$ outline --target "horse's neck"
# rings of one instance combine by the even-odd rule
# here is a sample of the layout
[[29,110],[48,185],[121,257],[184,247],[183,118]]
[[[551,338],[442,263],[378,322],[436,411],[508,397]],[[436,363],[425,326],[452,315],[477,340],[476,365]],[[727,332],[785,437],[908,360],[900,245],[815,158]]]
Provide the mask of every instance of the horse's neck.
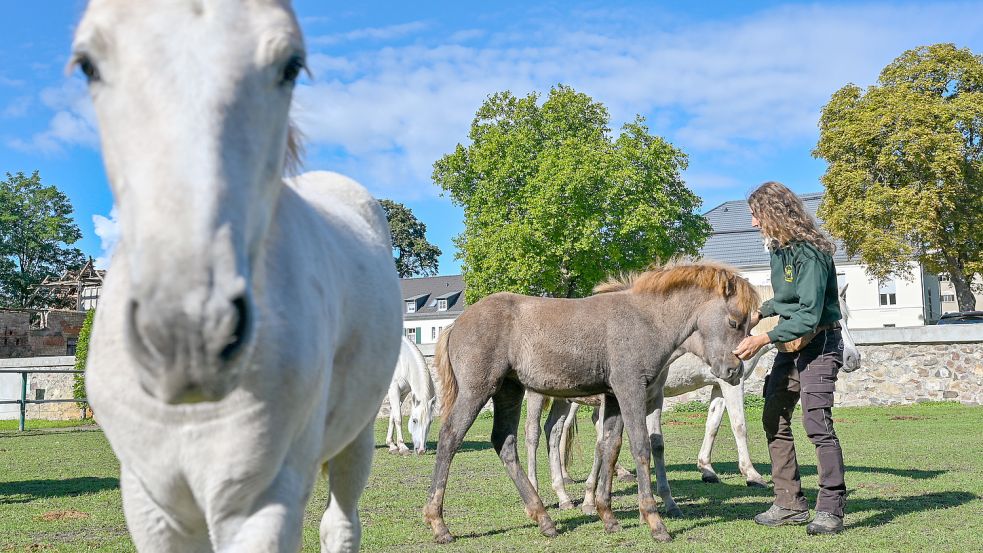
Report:
[[670,356],[675,355],[678,348],[696,331],[698,318],[704,303],[712,299],[711,292],[705,290],[692,288],[678,290],[666,295],[650,295],[646,300],[656,316],[652,323],[662,329],[662,334],[671,340]]
[[407,372],[406,377],[412,392],[420,401],[430,401],[436,396],[434,385],[425,361],[421,353],[414,347],[410,347],[411,354],[406,366]]

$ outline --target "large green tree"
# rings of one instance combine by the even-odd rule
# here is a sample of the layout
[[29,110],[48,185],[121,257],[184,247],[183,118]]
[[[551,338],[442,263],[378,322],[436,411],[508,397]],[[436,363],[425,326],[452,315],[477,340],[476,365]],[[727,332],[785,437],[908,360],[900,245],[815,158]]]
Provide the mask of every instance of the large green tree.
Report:
[[398,274],[402,278],[413,276],[432,276],[437,274],[438,268],[438,259],[442,252],[438,247],[430,243],[426,238],[426,225],[417,219],[410,209],[400,203],[386,199],[379,201],[386,215],[390,227],[395,261]]
[[881,71],[877,84],[864,90],[851,83],[836,92],[821,113],[819,142],[813,154],[829,162],[823,181],[826,191],[819,213],[831,233],[844,241],[849,254],[858,254],[873,278],[884,278],[890,274],[910,275],[912,259],[921,263],[930,271],[950,274],[960,310],[972,310],[976,304],[971,288],[974,277],[983,273],[983,57],[948,43],[909,49]]
[[642,117],[624,125],[616,138],[611,135],[608,110],[599,102],[566,86],[556,86],[540,105],[537,93],[520,98],[507,91],[491,95],[479,109],[471,125],[468,146],[460,145],[436,162],[433,179],[465,212],[465,231],[455,239],[462,265],[469,304],[497,290],[558,297],[585,297],[597,283],[610,274],[640,269],[657,260],[680,254],[696,254],[711,229],[697,210],[702,200],[686,187],[681,177],[687,156],[660,137],[650,134]]
[[68,197],[54,186],[43,186],[38,171],[28,176],[21,172],[14,174],[6,173],[6,178],[0,182],[0,306],[20,308],[59,307],[45,304],[44,295],[31,296],[35,286],[48,276],[57,277],[66,269],[77,269],[84,264],[85,258],[81,251],[69,246],[81,238],[81,232],[72,217],[73,209]]

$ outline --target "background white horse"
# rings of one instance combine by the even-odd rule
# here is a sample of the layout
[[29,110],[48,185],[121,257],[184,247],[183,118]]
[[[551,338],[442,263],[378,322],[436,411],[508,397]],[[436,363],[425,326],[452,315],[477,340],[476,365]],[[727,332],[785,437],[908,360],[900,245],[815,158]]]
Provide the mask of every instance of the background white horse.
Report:
[[330,498],[320,526],[322,551],[357,551],[360,537],[357,503],[366,483],[374,449],[373,424],[397,359],[400,329],[400,294],[385,217],[375,200],[358,183],[336,174],[312,173],[284,182],[281,177],[287,155],[295,152],[296,141],[290,139],[288,116],[294,83],[304,66],[305,50],[296,18],[286,0],[206,0],[134,2],[91,0],[76,33],[73,61],[87,77],[99,123],[105,164],[120,215],[121,237],[101,298],[87,364],[87,395],[120,463],[124,513],[135,544],[141,552],[294,552],[300,549],[305,506],[320,470],[329,476]]
[[[391,453],[409,453],[410,451],[404,443],[402,432],[402,417],[401,406],[407,395],[411,396],[411,407],[409,423],[409,431],[417,454],[425,454],[427,437],[433,421],[437,399],[434,384],[423,355],[412,341],[402,336],[400,354],[388,393],[388,399],[390,406],[390,414],[386,442]],[[396,437],[393,441],[394,429]]]
[[[650,412],[646,420],[652,444],[658,492],[666,505],[667,513],[675,515],[682,514],[672,497],[666,474],[664,460],[664,441],[661,426],[661,414],[665,397],[673,397],[697,390],[706,386],[713,386],[707,418],[705,435],[697,462],[703,481],[713,483],[720,481],[711,464],[710,457],[725,409],[729,417],[738,452],[740,470],[749,486],[766,487],[765,481],[752,465],[747,445],[746,426],[744,410],[744,382],[753,372],[761,358],[775,346],[768,346],[746,363],[741,380],[738,384],[731,384],[711,374],[706,364],[692,355],[671,363],[665,383],[654,383],[650,388],[649,406]],[[576,412],[580,404],[554,399],[546,424],[551,441],[548,448],[550,459],[551,483],[560,500],[560,508],[572,508],[573,504],[565,490],[564,484],[571,481],[567,471],[567,458],[575,430]],[[538,433],[542,407],[541,399],[529,396],[526,435],[530,479],[535,486],[536,461],[535,452],[539,439]],[[839,303],[842,316],[841,322],[844,345],[844,372],[850,372],[860,367],[861,356],[848,326],[849,314],[845,287],[839,292]],[[585,513],[593,514],[595,486],[599,467],[595,454],[595,461],[585,486],[585,497],[582,507]],[[766,332],[772,328],[776,321],[766,320],[755,329],[755,334]],[[631,473],[619,467],[619,474],[626,480],[631,478]],[[562,425],[562,432],[550,434],[550,429],[557,424]],[[595,406],[595,422],[604,407]],[[764,297],[771,296],[769,289],[758,289]]]

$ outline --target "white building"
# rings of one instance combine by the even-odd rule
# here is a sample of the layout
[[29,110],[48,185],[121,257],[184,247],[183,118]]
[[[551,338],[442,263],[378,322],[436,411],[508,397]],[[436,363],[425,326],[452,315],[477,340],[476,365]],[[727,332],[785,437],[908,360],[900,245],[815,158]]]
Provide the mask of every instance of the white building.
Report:
[[[909,280],[895,278],[880,282],[869,278],[859,261],[846,257],[844,245],[838,243],[838,250],[834,258],[840,286],[848,285],[847,302],[851,315],[850,328],[864,328],[917,326],[936,322],[942,313],[940,285],[937,275],[928,274],[919,265],[912,263],[913,277]],[[728,263],[740,269],[743,275],[756,285],[770,285],[769,255],[764,246],[760,232],[750,225],[750,211],[746,200],[735,200],[717,206],[705,214],[714,231],[701,251],[702,257]],[[808,211],[815,215],[822,197],[821,193],[800,195]]]
[[463,279],[461,275],[400,279],[403,296],[403,304],[404,334],[418,344],[435,343],[442,329],[450,324],[463,312],[465,306]]
[[[959,308],[956,298],[956,293],[951,281],[947,274],[939,275],[941,292],[942,313],[958,312]],[[977,277],[974,282],[974,295],[976,299],[976,310],[983,310],[983,278]]]

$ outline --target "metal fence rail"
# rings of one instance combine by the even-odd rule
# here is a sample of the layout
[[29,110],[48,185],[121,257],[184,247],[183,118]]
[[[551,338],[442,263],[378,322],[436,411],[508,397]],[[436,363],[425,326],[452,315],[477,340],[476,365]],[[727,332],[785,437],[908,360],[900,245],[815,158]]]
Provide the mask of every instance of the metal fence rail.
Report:
[[53,374],[79,374],[85,371],[70,369],[48,369],[32,367],[30,368],[4,369],[0,369],[0,374],[21,374],[21,398],[18,400],[0,400],[0,405],[9,404],[20,404],[19,431],[24,431],[26,419],[26,405],[31,404],[58,403],[87,403],[86,398],[31,400],[27,399],[28,379],[28,374],[34,373]]

